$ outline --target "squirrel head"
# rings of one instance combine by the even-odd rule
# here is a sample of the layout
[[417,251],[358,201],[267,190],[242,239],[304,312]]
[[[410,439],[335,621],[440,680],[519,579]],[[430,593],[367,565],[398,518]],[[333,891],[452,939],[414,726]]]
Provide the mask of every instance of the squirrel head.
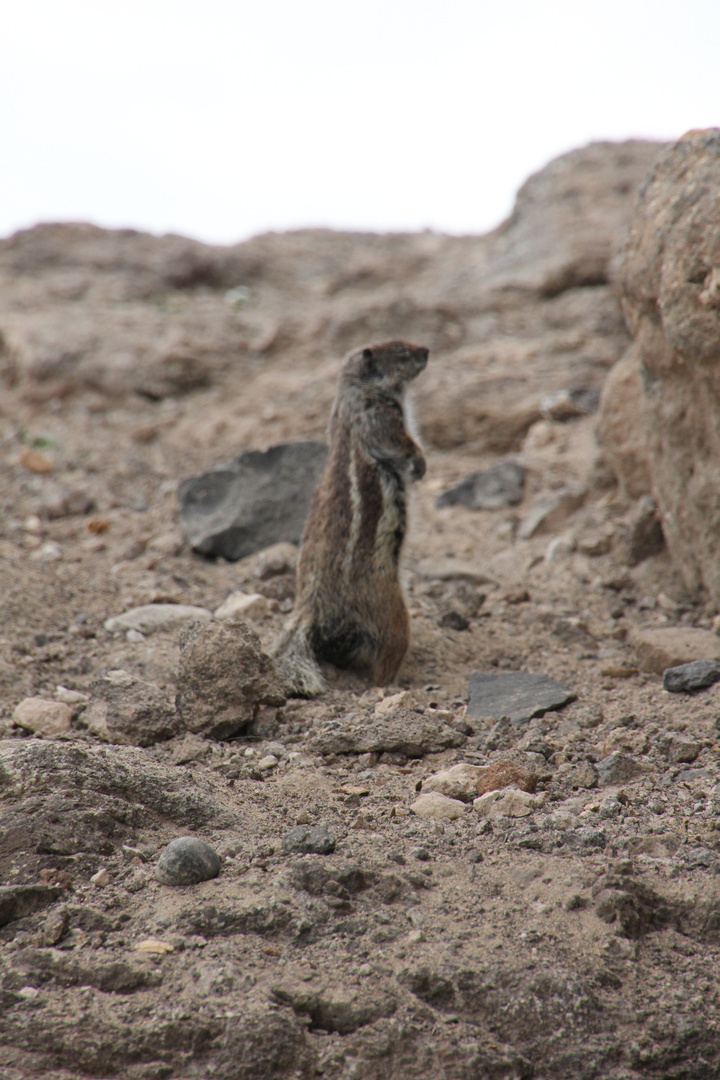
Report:
[[392,341],[384,343],[368,346],[352,354],[345,363],[342,374],[362,383],[400,393],[404,384],[415,378],[423,371],[427,364],[429,352],[426,347],[413,345],[402,341]]

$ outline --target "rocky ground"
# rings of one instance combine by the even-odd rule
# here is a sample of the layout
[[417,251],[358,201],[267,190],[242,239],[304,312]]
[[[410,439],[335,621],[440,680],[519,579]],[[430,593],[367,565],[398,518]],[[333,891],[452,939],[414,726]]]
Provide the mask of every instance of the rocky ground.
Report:
[[[633,143],[594,146],[561,158],[524,185],[511,220],[487,237],[340,235],[322,231],[268,236],[229,249],[81,226],[43,226],[0,242],[0,722],[0,1072],[10,1080],[25,1078],[410,1078],[704,1078],[720,1070],[718,955],[720,951],[720,713],[717,684],[692,692],[663,690],[662,670],[689,660],[720,660],[716,607],[689,594],[664,545],[653,501],[618,486],[598,437],[597,404],[607,373],[629,346],[613,281],[613,258],[632,216],[635,192],[661,147]],[[397,686],[379,690],[338,672],[319,701],[280,701],[269,668],[241,723],[221,725],[227,670],[201,680],[224,650],[236,648],[239,665],[269,645],[292,606],[294,549],[286,544],[232,561],[195,554],[182,534],[177,483],[250,448],[322,437],[344,350],[387,337],[406,337],[432,349],[414,399],[429,471],[416,490],[405,570],[414,641]],[[472,673],[540,673],[563,685],[574,699],[537,717],[512,696],[489,711],[468,684]],[[164,845],[183,835],[206,840],[222,858],[218,876],[192,885],[162,884],[154,871]],[[482,480],[447,495],[464,477],[502,463],[489,505]],[[154,606],[155,621],[110,622],[144,604]],[[204,609],[189,626],[181,604]]]

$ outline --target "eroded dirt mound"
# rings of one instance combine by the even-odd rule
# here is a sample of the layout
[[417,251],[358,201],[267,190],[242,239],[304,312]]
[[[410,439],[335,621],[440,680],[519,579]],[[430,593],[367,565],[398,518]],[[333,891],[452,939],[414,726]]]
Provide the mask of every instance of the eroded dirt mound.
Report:
[[[661,146],[594,145],[559,159],[525,184],[511,220],[490,237],[372,236],[313,231],[260,237],[231,249],[70,224],[41,226],[0,243],[0,608],[0,1070],[10,1078],[279,1078],[475,1080],[480,1077],[712,1077],[720,1065],[717,982],[720,785],[716,682],[694,693],[663,691],[659,671],[691,659],[719,659],[714,609],[696,603],[664,551],[655,506],[640,490],[619,489],[596,440],[594,411],[608,371],[630,344],[609,274],[640,184]],[[414,401],[429,468],[415,498],[405,569],[414,640],[398,685],[383,692],[339,673],[318,702],[287,701],[272,686],[253,632],[232,628],[238,611],[267,649],[293,607],[293,552],[287,545],[231,563],[194,555],[182,537],[176,494],[177,482],[243,452],[295,439],[322,439],[343,351],[398,336],[432,349]],[[465,709],[471,672],[537,672],[567,687],[562,709],[486,716]],[[165,844],[187,834],[209,842],[223,859],[219,876],[186,887],[161,884],[153,870]],[[492,501],[439,496],[469,475],[508,462],[493,475]],[[228,636],[242,653],[243,687],[260,671],[264,693],[235,692]]]

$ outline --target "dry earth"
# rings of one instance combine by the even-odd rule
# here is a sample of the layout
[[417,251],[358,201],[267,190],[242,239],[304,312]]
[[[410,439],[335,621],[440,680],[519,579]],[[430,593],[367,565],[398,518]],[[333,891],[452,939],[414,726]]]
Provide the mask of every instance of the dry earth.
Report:
[[[43,226],[0,242],[0,722],[0,1072],[4,1078],[277,1078],[477,1080],[481,1078],[710,1078],[720,1071],[718,1009],[720,785],[718,685],[691,695],[664,692],[660,672],[675,661],[720,657],[714,609],[688,594],[660,541],[651,503],[629,501],[598,446],[596,406],[607,372],[629,346],[612,280],[612,258],[627,229],[637,189],[660,147],[632,143],[594,145],[559,159],[523,186],[510,221],[488,237],[342,235],[323,231],[263,236],[232,249],[70,225]],[[289,573],[268,577],[256,554],[236,564],[196,556],[182,539],[176,482],[245,450],[292,439],[322,438],[341,356],[349,347],[402,336],[432,348],[414,400],[429,470],[416,492],[405,566],[414,640],[397,688],[410,694],[382,708],[383,692],[338,674],[324,699],[264,707],[236,738],[206,739],[173,712],[182,637],[177,627],[144,634],[105,629],[105,621],[141,604],[193,604],[215,611],[234,589],[266,596],[268,613],[250,621],[266,646],[274,639],[293,600]],[[521,724],[466,714],[468,679],[473,671],[526,671],[547,674],[574,691],[576,701]],[[118,744],[104,742],[88,719],[111,671],[115,686],[141,679],[167,724]],[[423,780],[452,765],[487,766],[501,759],[530,779],[475,809],[467,781],[451,801],[413,808]],[[522,503],[492,511],[435,503],[440,491],[509,455],[527,469]],[[176,888],[156,881],[153,868],[164,844],[183,834],[208,840],[224,859],[218,878]],[[69,702],[70,726],[56,736],[37,734],[14,711],[29,696]],[[297,825],[324,826],[337,843],[332,854],[284,853],[282,839]]]

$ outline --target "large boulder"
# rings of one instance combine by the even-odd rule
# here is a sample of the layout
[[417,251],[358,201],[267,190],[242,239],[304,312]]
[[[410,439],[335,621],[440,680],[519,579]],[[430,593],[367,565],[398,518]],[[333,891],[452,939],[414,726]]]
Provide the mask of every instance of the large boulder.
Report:
[[[634,340],[631,355],[624,360],[624,377],[638,392],[645,447],[636,449],[640,460],[647,453],[652,489],[658,503],[669,550],[687,588],[694,593],[703,591],[720,604],[720,562],[717,557],[720,517],[720,251],[720,129],[690,132],[662,153],[641,191],[619,272],[625,318]],[[625,488],[636,486],[628,469],[620,462],[624,452],[618,449],[611,455]],[[614,428],[605,420],[605,441],[612,442]],[[628,429],[628,439],[637,440],[637,424]]]

